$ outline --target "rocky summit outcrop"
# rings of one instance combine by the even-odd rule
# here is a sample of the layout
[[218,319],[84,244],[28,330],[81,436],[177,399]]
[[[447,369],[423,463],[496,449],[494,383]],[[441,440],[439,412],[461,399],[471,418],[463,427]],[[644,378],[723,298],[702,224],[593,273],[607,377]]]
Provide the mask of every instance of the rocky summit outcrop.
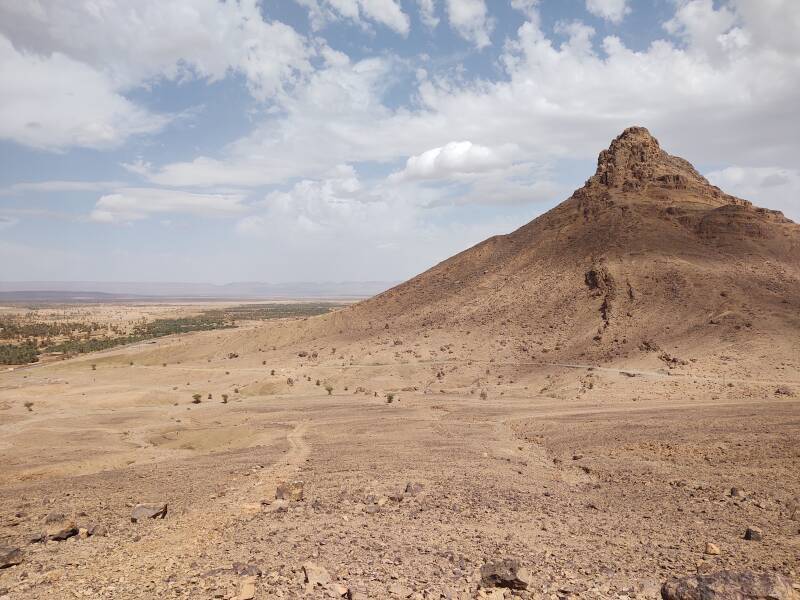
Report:
[[776,211],[759,208],[710,184],[687,160],[668,154],[644,127],[630,127],[599,154],[596,172],[564,202],[510,234],[491,237],[387,292],[314,323],[313,327],[369,337],[391,332],[449,331],[478,334],[487,352],[509,354],[508,359],[530,358],[603,360],[645,352],[637,349],[648,343],[676,346],[689,341],[714,345],[752,332],[785,340],[787,331],[799,332],[795,316],[800,308],[800,227]]

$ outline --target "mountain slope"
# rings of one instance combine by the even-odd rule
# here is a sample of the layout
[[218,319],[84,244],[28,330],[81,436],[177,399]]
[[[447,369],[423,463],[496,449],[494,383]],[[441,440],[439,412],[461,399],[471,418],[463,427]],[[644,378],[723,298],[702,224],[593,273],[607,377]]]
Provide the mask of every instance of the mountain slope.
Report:
[[546,349],[551,358],[583,356],[609,358],[645,348],[694,340],[708,345],[753,334],[782,339],[800,338],[800,227],[776,212],[760,208],[715,188],[685,160],[667,154],[645,128],[629,127],[600,154],[596,173],[564,203],[510,234],[491,238],[443,262],[407,282],[338,314],[334,320],[339,330],[370,331],[383,327],[405,332],[441,329],[476,333],[487,340],[503,339],[533,357]]

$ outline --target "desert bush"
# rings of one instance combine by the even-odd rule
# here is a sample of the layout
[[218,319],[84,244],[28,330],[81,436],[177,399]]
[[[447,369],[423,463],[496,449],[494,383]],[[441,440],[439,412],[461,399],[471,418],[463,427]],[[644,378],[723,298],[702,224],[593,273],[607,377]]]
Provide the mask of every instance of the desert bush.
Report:
[[480,393],[480,396],[481,400],[486,400],[488,397],[487,391],[484,389],[482,389]]
[[327,391],[328,395],[332,395],[333,387],[332,385],[328,384],[325,385],[325,390]]
[[391,403],[394,401],[395,395],[392,393],[387,393],[386,395],[387,403]]
[[222,396],[222,403],[225,404],[228,402],[228,394],[223,393]]
[[193,400],[192,403],[197,404],[201,403],[201,394],[197,393],[196,393],[192,395]]
[[25,409],[26,407],[29,412],[32,412],[34,403],[31,401],[27,401],[24,403]]

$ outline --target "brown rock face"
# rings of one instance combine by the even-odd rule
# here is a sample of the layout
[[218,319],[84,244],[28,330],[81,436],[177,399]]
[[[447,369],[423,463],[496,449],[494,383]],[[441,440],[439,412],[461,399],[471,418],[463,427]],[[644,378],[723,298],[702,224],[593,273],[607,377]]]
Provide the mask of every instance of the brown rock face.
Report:
[[793,588],[790,580],[780,574],[761,574],[750,572],[721,571],[710,575],[691,576],[666,582],[662,588],[661,593],[663,600],[797,600],[797,595]]

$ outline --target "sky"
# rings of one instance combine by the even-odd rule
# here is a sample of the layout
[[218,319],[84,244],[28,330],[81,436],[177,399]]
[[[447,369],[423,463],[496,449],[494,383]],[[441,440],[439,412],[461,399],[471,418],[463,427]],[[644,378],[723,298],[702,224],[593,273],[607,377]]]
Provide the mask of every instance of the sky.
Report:
[[628,125],[645,125],[667,151],[690,160],[713,184],[800,222],[800,3],[796,0],[169,0],[0,0],[0,281],[193,281],[197,282],[394,281],[405,279],[492,235],[508,233],[564,200],[594,172],[597,154]]

